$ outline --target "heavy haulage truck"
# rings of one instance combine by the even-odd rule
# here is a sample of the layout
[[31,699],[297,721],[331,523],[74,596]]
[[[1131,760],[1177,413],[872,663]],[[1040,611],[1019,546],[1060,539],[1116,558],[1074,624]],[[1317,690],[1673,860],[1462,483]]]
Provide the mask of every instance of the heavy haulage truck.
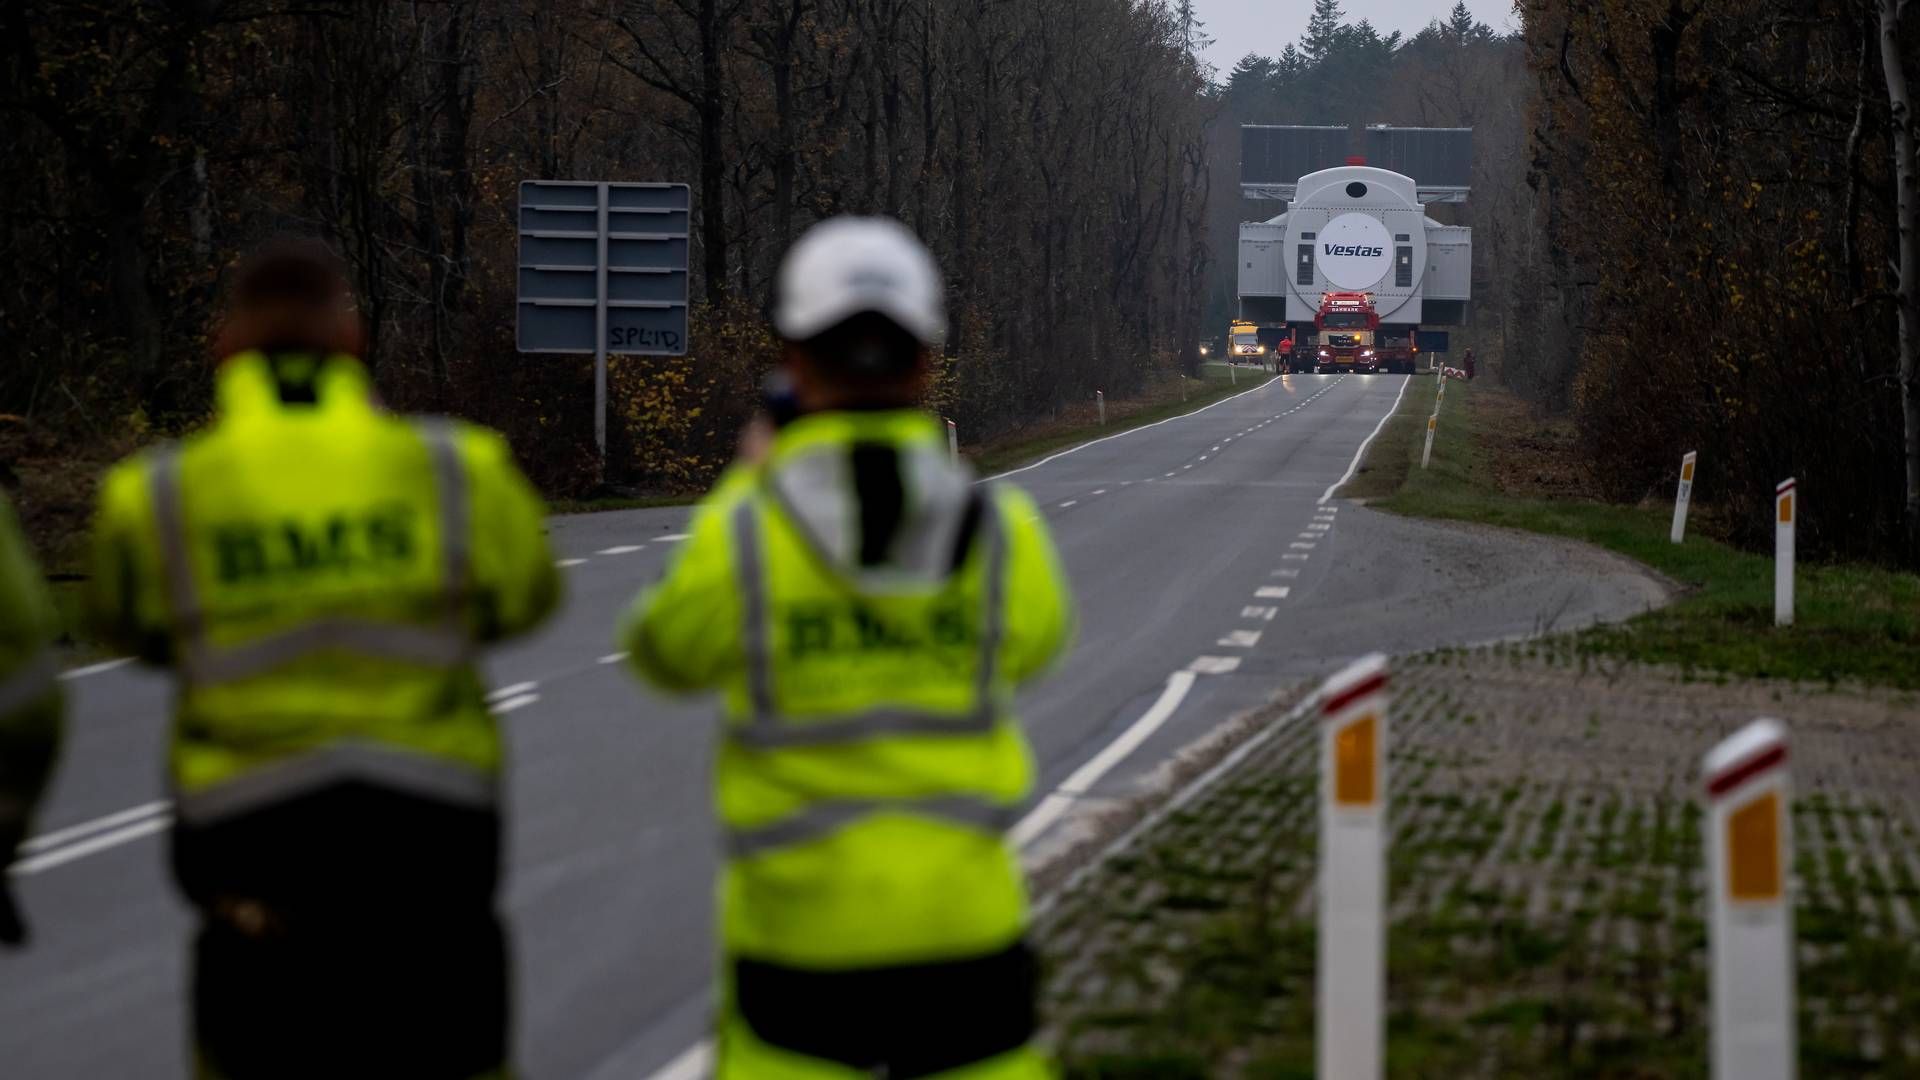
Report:
[[1243,126],[1242,187],[1245,197],[1286,200],[1287,211],[1266,221],[1242,223],[1239,236],[1238,320],[1294,344],[1278,358],[1283,371],[1414,372],[1421,353],[1445,353],[1449,334],[1432,328],[1465,324],[1471,281],[1471,229],[1435,221],[1425,212],[1428,204],[1463,202],[1470,187],[1471,130]]

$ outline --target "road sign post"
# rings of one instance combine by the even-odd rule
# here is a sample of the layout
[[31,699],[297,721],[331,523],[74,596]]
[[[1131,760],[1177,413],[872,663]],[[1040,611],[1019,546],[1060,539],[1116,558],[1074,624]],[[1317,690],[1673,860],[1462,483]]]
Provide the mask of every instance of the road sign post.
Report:
[[1387,726],[1386,657],[1375,654],[1359,660],[1330,679],[1322,690],[1318,937],[1317,1076],[1347,1080],[1371,1080],[1382,1075],[1384,1038],[1385,932],[1384,926]]
[[950,417],[945,422],[951,461],[958,462],[957,425]]
[[1795,552],[1795,527],[1797,515],[1797,496],[1796,479],[1790,478],[1776,486],[1776,543],[1775,622],[1777,626],[1788,626],[1794,622]]
[[1705,848],[1712,891],[1709,928],[1712,1012],[1711,1053],[1712,1075],[1718,1080],[1789,1080],[1796,1075],[1796,1009],[1793,910],[1786,879],[1792,864],[1790,800],[1786,730],[1774,720],[1759,719],[1715,746],[1702,761],[1707,806]]
[[1670,538],[1673,545],[1682,543],[1684,535],[1697,458],[1697,452],[1689,451],[1683,457],[1682,465],[1671,529]]
[[1437,426],[1438,410],[1428,419],[1422,460],[1422,470],[1427,469],[1429,465]]
[[634,355],[683,355],[687,352],[689,187],[685,184],[578,181],[522,181],[520,188],[516,334],[518,351],[590,354],[594,356],[595,440],[603,461],[606,453],[607,357],[610,352]]
[[1104,392],[1100,390],[1096,390],[1096,400],[1098,412],[1098,421],[1100,426],[1104,427],[1106,424],[1106,411],[1104,397]]

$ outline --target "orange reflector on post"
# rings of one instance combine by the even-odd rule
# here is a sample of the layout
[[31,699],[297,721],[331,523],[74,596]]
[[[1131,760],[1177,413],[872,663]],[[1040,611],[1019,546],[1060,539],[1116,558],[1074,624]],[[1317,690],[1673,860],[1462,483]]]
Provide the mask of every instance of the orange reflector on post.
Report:
[[1778,524],[1791,524],[1793,520],[1793,498],[1791,494],[1782,496],[1778,501]]
[[1691,455],[1689,455],[1689,459],[1684,461],[1683,464],[1681,479],[1685,481],[1692,481],[1694,477],[1695,461],[1691,459]]
[[1370,713],[1335,733],[1335,781],[1334,800],[1337,805],[1361,807],[1373,806],[1378,796],[1377,763],[1377,717]]
[[1776,901],[1783,895],[1783,875],[1780,856],[1780,799],[1777,791],[1769,791],[1729,814],[1727,822],[1727,848],[1728,890],[1730,898],[1737,901]]

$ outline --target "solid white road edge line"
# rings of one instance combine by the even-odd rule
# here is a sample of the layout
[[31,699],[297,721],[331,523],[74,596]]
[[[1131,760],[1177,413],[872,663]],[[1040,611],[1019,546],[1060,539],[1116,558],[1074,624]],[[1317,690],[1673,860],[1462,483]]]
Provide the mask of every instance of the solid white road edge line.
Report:
[[1272,379],[1241,393],[1235,394],[1195,410],[1111,435],[1091,440],[1058,452],[1033,463],[986,477],[982,480],[995,480],[1034,469],[1060,458],[1100,443],[1124,437],[1169,423],[1197,416],[1211,409],[1272,386]]
[[83,836],[109,829],[165,811],[171,806],[167,800],[157,800],[27,839],[18,846],[22,854],[32,854],[52,848]]
[[161,814],[88,839],[15,862],[9,869],[9,873],[20,876],[41,872],[147,835],[159,832],[167,828],[173,821],[170,812]]
[[63,680],[73,680],[113,670],[134,662],[132,657],[122,657],[95,663],[62,672],[58,677]]
[[1402,384],[1400,391],[1396,396],[1394,403],[1385,413],[1373,431],[1361,444],[1344,474],[1328,488],[1317,500],[1316,505],[1327,503],[1338,489],[1350,480],[1356,472],[1367,449],[1397,410],[1407,387],[1414,379],[1410,376]]
[[1197,677],[1192,671],[1171,672],[1161,693],[1152,706],[1114,740],[1070,775],[1013,827],[1008,836],[1016,846],[1023,847],[1050,827],[1069,806],[1073,797],[1081,795],[1134,751],[1172,716],[1197,681]]

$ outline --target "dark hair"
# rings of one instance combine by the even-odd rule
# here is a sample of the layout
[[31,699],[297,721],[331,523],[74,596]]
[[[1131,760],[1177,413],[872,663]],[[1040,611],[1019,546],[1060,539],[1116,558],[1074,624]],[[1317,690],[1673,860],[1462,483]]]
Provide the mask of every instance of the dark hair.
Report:
[[360,344],[356,321],[350,316],[352,294],[344,262],[326,245],[317,239],[289,237],[268,241],[249,254],[235,271],[229,291],[229,310],[216,342],[217,360],[244,351],[326,353],[358,351]]
[[846,378],[864,380],[887,380],[910,374],[918,361],[924,345],[915,336],[892,319],[877,312],[863,312],[854,315],[801,343],[821,369]]

